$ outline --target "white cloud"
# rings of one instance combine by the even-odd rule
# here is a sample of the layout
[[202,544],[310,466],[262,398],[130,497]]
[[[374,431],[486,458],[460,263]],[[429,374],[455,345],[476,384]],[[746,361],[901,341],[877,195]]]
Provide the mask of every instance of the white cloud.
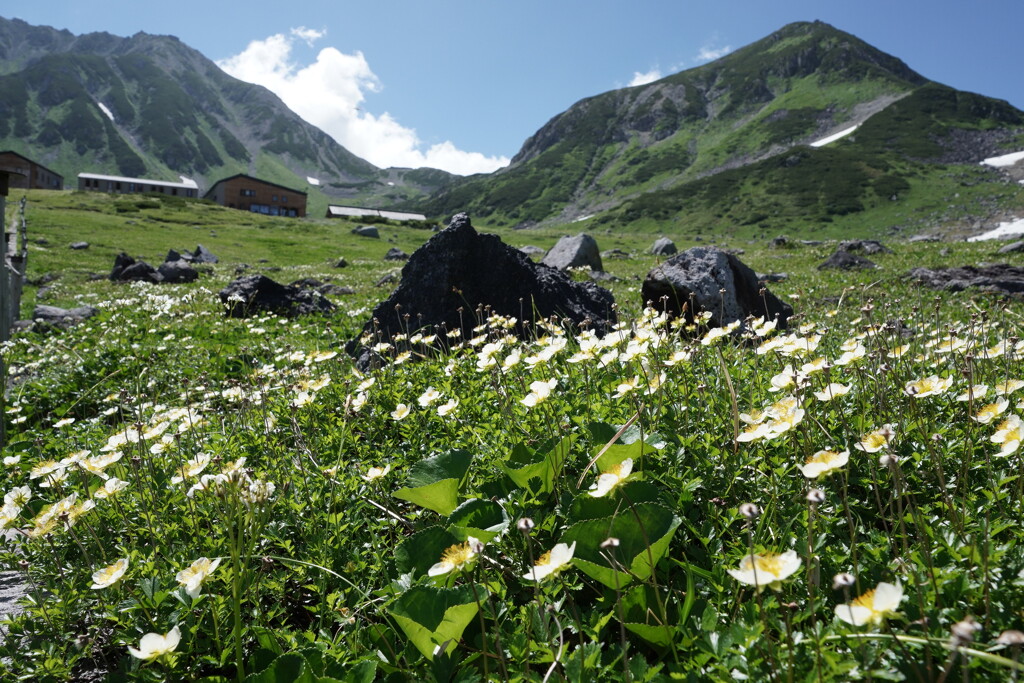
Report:
[[291,54],[294,40],[302,40],[311,45],[326,33],[303,27],[291,30],[289,35],[279,34],[251,42],[242,53],[217,62],[224,71],[241,80],[264,86],[279,96],[287,106],[305,120],[321,129],[350,151],[380,167],[433,167],[462,175],[493,171],[508,164],[508,157],[490,157],[480,153],[460,150],[449,140],[426,148],[414,129],[403,126],[386,112],[376,116],[362,108],[367,93],[377,92],[383,87],[362,53],[346,54],[331,46],[320,50],[314,62],[306,65],[297,64]]
[[705,44],[700,50],[694,61],[698,63],[702,63],[716,60],[728,54],[733,50],[731,46],[727,46],[715,48]]
[[660,70],[655,68],[645,73],[635,72],[632,79],[629,84],[630,87],[644,85],[662,79],[662,74]]

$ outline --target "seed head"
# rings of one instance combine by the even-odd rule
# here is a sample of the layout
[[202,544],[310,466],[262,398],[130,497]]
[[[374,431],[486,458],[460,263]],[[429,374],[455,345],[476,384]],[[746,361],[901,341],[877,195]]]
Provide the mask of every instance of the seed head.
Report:
[[753,503],[745,503],[739,506],[739,511],[741,515],[749,520],[753,520],[759,516],[761,511],[757,505]]
[[835,575],[833,581],[833,590],[839,590],[851,587],[855,584],[855,577],[849,573],[840,573]]

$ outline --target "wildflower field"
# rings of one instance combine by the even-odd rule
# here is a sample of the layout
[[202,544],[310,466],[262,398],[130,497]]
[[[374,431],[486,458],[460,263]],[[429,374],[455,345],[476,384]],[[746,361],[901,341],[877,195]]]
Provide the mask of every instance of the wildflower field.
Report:
[[[744,242],[742,260],[761,272],[784,268],[789,278],[770,287],[797,310],[787,330],[753,318],[726,329],[684,325],[639,302],[638,280],[657,260],[644,252],[651,236],[614,236],[635,257],[611,264],[620,324],[604,337],[551,320],[532,320],[526,341],[509,334],[516,322],[479,309],[472,336],[429,329],[369,341],[386,362],[360,373],[342,349],[386,292],[372,285],[386,266],[346,229],[332,252],[299,263],[282,257],[275,280],[328,276],[355,289],[332,317],[227,319],[215,293],[234,276],[235,263],[221,263],[192,286],[116,285],[69,273],[57,283],[56,301],[97,306],[101,314],[67,331],[22,332],[3,348],[10,388],[4,407],[9,442],[3,453],[3,565],[28,583],[22,612],[6,619],[0,653],[2,680],[410,681],[1011,680],[1017,677],[1024,627],[1024,448],[1024,304],[983,292],[935,293],[904,280],[911,266],[992,261],[992,244],[893,244],[875,272],[825,274],[814,269],[835,245],[774,250]],[[38,231],[58,247],[32,250],[30,268],[64,267],[66,231],[57,220],[40,220]],[[166,221],[146,239],[164,250],[193,239],[193,226]],[[258,229],[268,254],[278,253],[272,239],[303,241],[306,234],[268,223]],[[410,251],[430,233],[388,226],[383,231]],[[551,244],[556,235],[507,233],[507,242]],[[347,252],[353,266],[338,272],[329,263]]]

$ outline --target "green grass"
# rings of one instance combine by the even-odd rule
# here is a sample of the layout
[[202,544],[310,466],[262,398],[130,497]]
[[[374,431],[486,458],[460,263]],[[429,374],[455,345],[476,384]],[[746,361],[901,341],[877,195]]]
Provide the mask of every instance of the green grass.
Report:
[[[3,451],[4,524],[15,532],[0,561],[30,580],[23,614],[10,619],[0,651],[0,676],[12,680],[364,681],[597,680],[1009,680],[1017,653],[996,640],[1022,623],[1021,452],[992,441],[1004,419],[1024,412],[1024,389],[1014,389],[992,423],[975,420],[1001,381],[1020,379],[1024,304],[979,291],[949,295],[922,289],[904,277],[910,267],[991,262],[996,244],[953,242],[941,245],[889,242],[875,272],[818,272],[834,244],[769,249],[764,241],[728,240],[757,271],[790,273],[772,289],[798,311],[790,330],[712,340],[706,329],[681,330],[641,306],[638,280],[655,264],[648,233],[594,232],[602,248],[633,252],[633,259],[607,261],[623,324],[620,335],[598,341],[538,320],[533,339],[507,338],[500,320],[481,321],[478,339],[425,344],[414,338],[392,339],[382,367],[360,374],[341,350],[386,292],[373,284],[391,266],[380,259],[392,243],[410,253],[431,233],[384,224],[382,241],[354,237],[346,221],[272,219],[193,201],[31,191],[29,276],[58,271],[52,302],[95,304],[101,314],[70,331],[24,332],[2,350],[13,381],[2,412],[11,442]],[[310,276],[354,287],[335,316],[226,319],[215,293],[233,277],[240,261],[283,281]],[[106,272],[119,249],[158,262],[168,248],[193,248],[200,241],[223,259],[191,286],[146,286],[88,280],[88,271]],[[882,583],[901,586],[903,597],[860,626],[844,622],[850,601]],[[849,452],[848,464],[818,480],[798,469],[823,448]],[[560,230],[498,231],[511,244],[552,245]],[[180,633],[178,645],[147,660],[136,656],[155,636]],[[749,554],[785,553],[790,560],[760,564],[758,576],[738,571]],[[743,420],[772,405],[775,411],[768,439]],[[951,627],[970,618],[982,627],[950,649]],[[886,424],[893,435],[876,453],[856,448]],[[849,386],[850,392],[828,403],[814,396],[831,381]],[[551,550],[560,570],[539,581],[529,579]],[[762,592],[775,564],[796,569]],[[684,248],[695,243],[672,224],[659,225]],[[974,384],[988,384],[984,399],[956,400]],[[820,357],[829,365],[809,367],[794,386],[787,378]],[[833,589],[833,576],[852,573],[852,585]],[[93,243],[84,253],[66,249],[76,239]],[[592,496],[599,479],[609,495]],[[949,388],[920,393],[945,379]],[[334,270],[338,255],[353,265]]]

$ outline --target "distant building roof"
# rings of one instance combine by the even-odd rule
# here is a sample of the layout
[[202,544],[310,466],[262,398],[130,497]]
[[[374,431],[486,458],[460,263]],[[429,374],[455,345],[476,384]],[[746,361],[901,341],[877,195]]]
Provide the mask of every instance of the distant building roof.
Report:
[[426,216],[422,214],[355,207],[351,207],[335,205],[328,205],[328,217],[357,217],[372,216],[401,221],[410,220],[426,220]]
[[208,197],[214,193],[214,188],[218,185],[238,178],[242,178],[263,184],[269,186],[275,187],[298,195],[307,196],[306,192],[287,187],[282,185],[251,176],[247,174],[236,174],[216,181],[207,192],[206,195]]
[[142,178],[136,178],[108,175],[88,173],[80,173],[77,178],[84,178],[117,182],[137,183],[184,189],[199,189],[194,180],[183,178],[184,182],[173,182]]
[[8,154],[16,156],[31,164],[38,166],[45,171],[51,174],[59,177],[63,179],[62,175],[23,155],[11,150],[0,151],[0,156]]

